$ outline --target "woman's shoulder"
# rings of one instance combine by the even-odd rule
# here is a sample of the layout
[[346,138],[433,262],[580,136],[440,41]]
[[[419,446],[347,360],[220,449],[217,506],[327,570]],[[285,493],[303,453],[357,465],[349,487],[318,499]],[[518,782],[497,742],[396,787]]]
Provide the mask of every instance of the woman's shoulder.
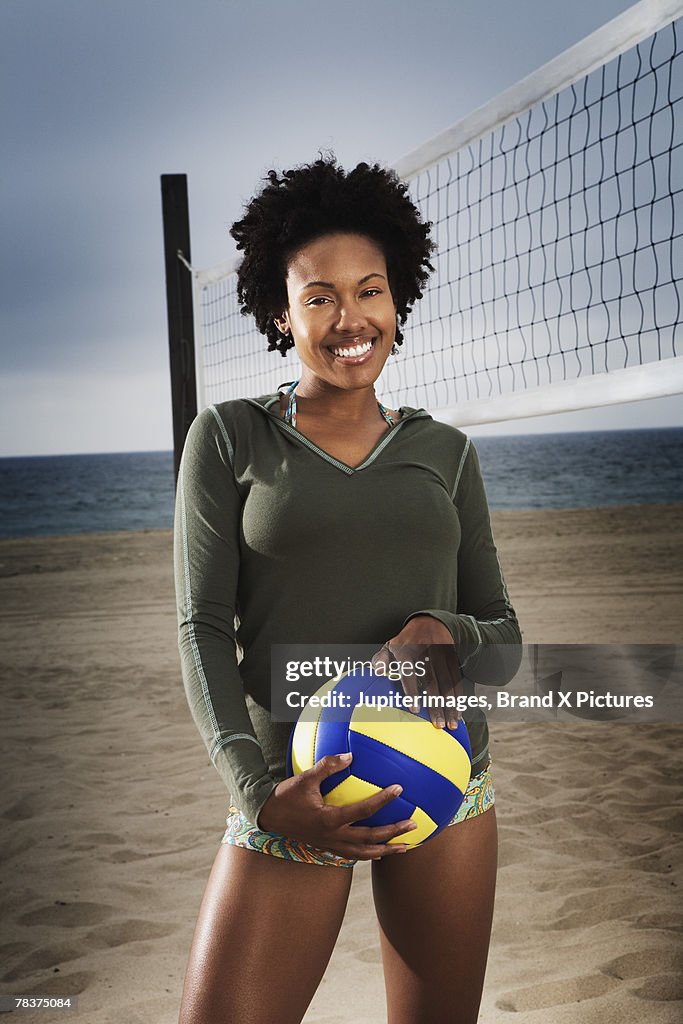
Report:
[[428,411],[423,408],[415,409],[411,407],[402,407],[403,418],[408,417],[415,421],[415,436],[423,442],[461,451],[471,446],[471,441],[467,433],[460,428],[434,418]]
[[277,414],[278,410],[279,392],[259,396],[231,399],[214,403],[206,407],[199,415],[204,416],[208,423],[212,418],[217,421],[221,421],[225,426],[238,428],[243,425],[266,420]]
[[231,463],[237,446],[248,448],[252,444],[256,445],[263,430],[267,429],[268,421],[273,419],[273,413],[269,412],[269,405],[277,401],[277,394],[251,399],[231,399],[210,404],[201,409],[190,425],[185,444],[186,448],[200,450],[207,446],[216,446],[220,449],[226,449]]

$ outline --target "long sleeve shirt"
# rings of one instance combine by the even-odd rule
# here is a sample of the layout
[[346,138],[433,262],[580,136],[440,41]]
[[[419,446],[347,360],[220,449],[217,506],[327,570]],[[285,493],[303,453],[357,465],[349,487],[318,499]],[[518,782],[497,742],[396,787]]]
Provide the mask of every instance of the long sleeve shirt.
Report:
[[[376,644],[378,648],[416,614],[430,614],[450,630],[465,680],[465,692],[473,692],[473,683],[504,684],[514,676],[521,659],[521,632],[509,597],[492,535],[487,501],[475,447],[461,430],[436,422],[425,410],[407,407],[359,466],[352,468],[320,448],[280,417],[278,394],[224,402],[203,410],[191,425],[184,448],[177,489],[174,553],[182,676],[190,709],[211,759],[236,804],[252,822],[279,781],[285,777],[286,748],[292,725],[271,719],[271,644]],[[473,775],[482,771],[488,760],[488,728],[482,710],[464,711],[472,745]]]

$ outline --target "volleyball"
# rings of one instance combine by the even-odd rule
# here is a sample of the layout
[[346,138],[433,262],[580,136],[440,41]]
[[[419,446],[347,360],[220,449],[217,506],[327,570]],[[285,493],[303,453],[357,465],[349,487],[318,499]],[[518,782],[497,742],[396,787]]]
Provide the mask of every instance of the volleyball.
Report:
[[366,669],[352,673],[344,673],[326,682],[309,700],[292,731],[288,752],[288,774],[292,776],[311,768],[322,756],[351,752],[353,756],[350,766],[323,780],[321,790],[325,804],[344,806],[366,798],[393,784],[401,784],[403,792],[373,815],[353,824],[376,826],[412,819],[417,827],[411,832],[390,840],[414,848],[441,832],[459,808],[470,778],[471,748],[465,724],[461,720],[455,729],[437,729],[432,725],[426,707],[414,712],[399,707],[403,693],[400,685],[384,676]]

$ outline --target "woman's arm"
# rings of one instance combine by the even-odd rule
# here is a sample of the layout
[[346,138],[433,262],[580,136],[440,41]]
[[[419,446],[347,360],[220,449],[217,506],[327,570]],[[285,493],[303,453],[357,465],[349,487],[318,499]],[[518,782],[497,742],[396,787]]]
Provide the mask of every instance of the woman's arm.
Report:
[[216,410],[209,408],[202,411],[190,427],[184,447],[177,486],[174,537],[174,562],[179,631],[179,646],[184,687],[192,714],[212,761],[236,803],[252,823],[276,785],[265,762],[248,712],[236,657],[235,618],[239,560],[239,533],[242,502],[234,478],[230,438]]
[[502,685],[510,681],[518,671],[522,656],[522,637],[515,612],[510,602],[491,529],[489,510],[477,452],[468,438],[459,466],[453,493],[453,500],[458,512],[461,528],[461,538],[458,553],[458,596],[457,609],[424,609],[413,612],[402,624],[419,615],[428,615],[440,621],[448,630],[455,645],[463,676],[476,683]]

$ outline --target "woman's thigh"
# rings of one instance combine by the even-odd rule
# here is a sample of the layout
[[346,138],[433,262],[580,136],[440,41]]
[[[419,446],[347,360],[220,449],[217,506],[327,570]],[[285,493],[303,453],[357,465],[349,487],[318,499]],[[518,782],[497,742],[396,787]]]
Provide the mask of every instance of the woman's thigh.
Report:
[[386,986],[389,1024],[475,1024],[481,999],[492,922],[497,862],[497,833],[495,807],[454,825],[423,846],[400,857],[393,857],[373,863],[373,891],[379,923]]
[[342,922],[351,882],[352,869],[297,863],[222,843],[218,850],[202,901],[190,952],[178,1024],[225,1024],[245,1020],[253,1024],[297,1024],[302,1019],[326,968]]

